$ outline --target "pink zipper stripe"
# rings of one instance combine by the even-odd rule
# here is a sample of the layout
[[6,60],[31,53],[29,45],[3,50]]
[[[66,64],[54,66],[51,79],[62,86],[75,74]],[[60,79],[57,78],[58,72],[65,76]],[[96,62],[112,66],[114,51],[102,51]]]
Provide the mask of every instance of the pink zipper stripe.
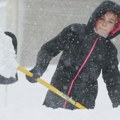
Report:
[[[94,49],[98,40],[100,39],[98,38],[97,38],[94,43],[86,58],[85,60],[79,69],[76,75],[72,81],[69,88],[67,95],[69,96],[70,93],[72,89],[74,83],[77,78],[85,65],[90,56]],[[67,101],[65,101],[64,103],[64,107],[65,109],[67,105]]]

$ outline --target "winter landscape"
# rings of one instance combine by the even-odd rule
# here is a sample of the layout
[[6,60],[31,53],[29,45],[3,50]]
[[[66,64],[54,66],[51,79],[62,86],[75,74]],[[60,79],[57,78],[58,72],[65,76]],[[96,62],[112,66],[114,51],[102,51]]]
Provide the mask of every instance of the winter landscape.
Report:
[[[98,80],[99,84],[99,90],[96,102],[96,106],[94,110],[74,110],[58,109],[53,109],[42,106],[42,101],[43,103],[47,90],[48,89],[38,83],[32,84],[27,81],[24,74],[18,71],[19,77],[19,81],[11,85],[6,86],[0,85],[0,120],[38,120],[42,119],[47,120],[99,120],[103,119],[108,120],[119,120],[120,114],[120,106],[117,108],[115,108],[113,109],[109,98],[107,92],[106,87],[101,76],[100,76]],[[47,70],[43,77],[42,77],[45,81],[49,82],[54,71],[56,67],[56,65],[50,65]]]
[[[102,75],[99,76],[98,81],[98,86],[99,86],[98,90],[98,94],[97,96],[95,109],[91,110],[86,110],[88,109],[82,110],[78,110],[80,109],[75,110],[71,110],[63,109],[60,108],[56,109],[48,108],[42,105],[43,102],[47,91],[48,89],[40,84],[41,83],[37,83],[33,84],[27,81],[24,74],[18,70],[17,69],[18,75],[18,81],[12,84],[8,85],[4,85],[0,84],[0,120],[119,120],[120,118],[120,106],[117,108],[113,108],[107,92],[106,86],[102,78]],[[49,83],[50,83],[51,78],[56,68],[56,64],[50,64],[48,68],[42,77],[42,79]],[[7,4],[0,4],[0,8],[1,18],[5,18],[5,10],[2,8]],[[0,26],[1,28],[5,29],[5,19],[1,19]],[[0,55],[4,55],[5,52],[1,46],[0,48]],[[0,61],[0,66],[7,67],[6,64],[1,63]],[[6,67],[3,73],[1,74],[6,75]],[[0,58],[4,60],[4,56]],[[8,53],[6,52],[7,57],[10,51]],[[7,45],[5,47],[9,49]],[[29,70],[32,68],[26,68]],[[0,44],[2,46],[4,44]],[[120,66],[119,64],[119,68],[120,70]],[[3,39],[0,38],[2,41]]]

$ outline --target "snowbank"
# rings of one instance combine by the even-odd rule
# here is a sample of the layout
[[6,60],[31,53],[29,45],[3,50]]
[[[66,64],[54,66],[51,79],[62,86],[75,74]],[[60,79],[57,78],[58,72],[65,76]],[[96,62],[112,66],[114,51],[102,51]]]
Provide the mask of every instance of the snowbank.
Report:
[[[8,87],[0,85],[0,120],[44,120],[42,119],[47,120],[119,120],[120,114],[120,107],[113,109],[109,98],[107,92],[106,87],[101,76],[101,74],[98,80],[99,84],[99,90],[96,102],[96,106],[94,110],[73,110],[60,109],[62,108],[56,109],[48,108],[44,106],[42,106],[47,90],[48,89],[38,83],[33,84],[28,82],[25,77],[23,73],[19,72],[18,71],[19,81],[14,84],[7,86]],[[42,77],[45,81],[50,82],[51,77],[56,67],[56,65],[50,65],[43,77]]]

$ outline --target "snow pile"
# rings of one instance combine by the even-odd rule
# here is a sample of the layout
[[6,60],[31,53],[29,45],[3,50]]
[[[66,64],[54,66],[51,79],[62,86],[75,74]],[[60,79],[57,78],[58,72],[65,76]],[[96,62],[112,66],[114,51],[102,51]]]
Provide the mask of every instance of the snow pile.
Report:
[[[40,84],[38,83],[33,84],[28,82],[25,77],[25,76],[22,72],[18,71],[18,75],[19,81],[14,84],[12,84],[6,87],[1,85],[0,88],[0,120],[105,120],[119,120],[120,118],[120,106],[117,108],[112,109],[112,105],[108,95],[105,83],[103,82],[102,75],[98,78],[98,82],[99,87],[98,94],[96,102],[96,106],[95,109],[91,110],[78,110],[80,109],[74,110],[68,110],[59,108],[57,109],[48,108],[42,105],[47,91],[48,89]],[[42,77],[45,81],[49,83],[54,72],[56,68],[56,65],[50,65],[43,76]]]
[[9,36],[5,35],[3,31],[1,29],[0,32],[0,75],[1,75],[8,78],[11,77],[15,77],[16,72],[18,65],[18,64],[16,60],[16,56],[12,42],[12,40]]

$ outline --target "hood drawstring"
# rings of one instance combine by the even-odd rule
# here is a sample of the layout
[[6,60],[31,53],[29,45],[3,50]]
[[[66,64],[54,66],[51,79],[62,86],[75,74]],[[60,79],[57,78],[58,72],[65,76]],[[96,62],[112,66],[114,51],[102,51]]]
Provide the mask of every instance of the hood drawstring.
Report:
[[[72,89],[74,83],[77,78],[81,72],[86,63],[89,58],[95,47],[97,42],[98,42],[99,38],[97,38],[94,43],[86,58],[81,66],[78,71],[71,83],[67,94],[69,96]],[[64,107],[65,109],[67,105],[67,101],[65,101],[64,103]]]

